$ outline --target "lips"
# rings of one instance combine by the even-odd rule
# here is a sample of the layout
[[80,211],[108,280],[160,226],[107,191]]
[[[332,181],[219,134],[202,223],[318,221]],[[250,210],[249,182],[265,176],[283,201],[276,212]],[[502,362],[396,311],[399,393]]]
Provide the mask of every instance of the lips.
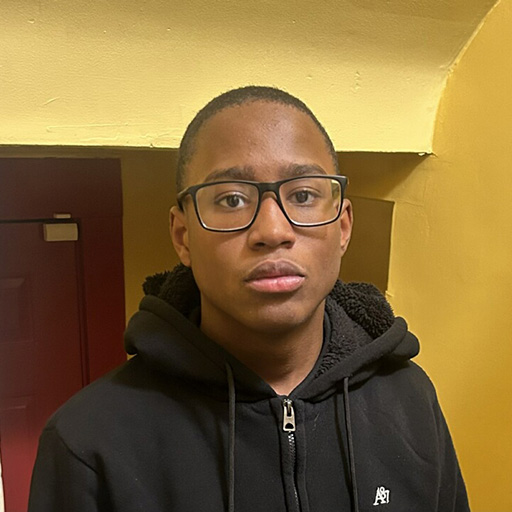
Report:
[[249,274],[245,281],[254,290],[265,293],[287,293],[292,292],[301,287],[305,279],[305,273],[300,267],[293,263],[288,261],[267,261],[256,266]]

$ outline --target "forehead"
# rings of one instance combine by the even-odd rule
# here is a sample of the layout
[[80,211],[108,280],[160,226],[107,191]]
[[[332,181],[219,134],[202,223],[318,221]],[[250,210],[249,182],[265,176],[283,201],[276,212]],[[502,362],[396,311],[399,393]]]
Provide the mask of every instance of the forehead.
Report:
[[186,185],[204,182],[210,174],[228,169],[250,169],[257,181],[271,181],[286,177],[286,170],[298,165],[311,165],[322,169],[329,174],[335,174],[334,165],[324,137],[315,123],[308,115],[292,106],[272,102],[255,101],[241,105],[229,107],[213,115],[198,132],[192,157],[187,167]]

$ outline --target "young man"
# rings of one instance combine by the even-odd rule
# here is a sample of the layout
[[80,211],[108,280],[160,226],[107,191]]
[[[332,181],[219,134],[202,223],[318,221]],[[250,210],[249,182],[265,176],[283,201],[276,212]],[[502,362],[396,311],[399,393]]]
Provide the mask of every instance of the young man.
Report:
[[325,131],[303,102],[277,89],[249,86],[223,94],[203,108],[189,126],[181,144],[178,171],[178,205],[170,210],[171,237],[183,265],[145,282],[146,295],[126,331],[126,349],[135,356],[122,367],[83,390],[54,415],[43,433],[33,478],[30,511],[124,512],[145,511],[367,511],[376,509],[424,512],[469,511],[464,485],[448,431],[431,384],[421,369],[409,360],[418,353],[418,343],[401,318],[395,318],[384,298],[370,285],[340,283],[337,279],[341,260],[350,239],[352,216],[351,203],[343,197],[346,179],[338,174],[336,154]]

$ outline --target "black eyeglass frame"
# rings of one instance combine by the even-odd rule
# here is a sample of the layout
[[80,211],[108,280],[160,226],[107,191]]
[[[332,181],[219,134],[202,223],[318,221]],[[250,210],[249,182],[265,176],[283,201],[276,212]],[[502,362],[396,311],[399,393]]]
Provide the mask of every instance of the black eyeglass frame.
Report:
[[[188,187],[177,194],[177,204],[183,212],[183,199],[189,194],[192,198],[196,215],[202,227],[206,230],[216,232],[233,232],[242,231],[249,228],[255,221],[259,212],[263,195],[267,192],[273,192],[275,196],[276,201],[285,217],[291,225],[298,227],[316,227],[326,225],[335,222],[340,217],[343,207],[343,203],[346,187],[348,183],[348,177],[340,175],[312,175],[296,176],[273,182],[260,182],[245,180],[225,180],[212,182],[208,182]],[[256,187],[258,191],[258,203],[252,219],[249,223],[242,227],[222,229],[209,227],[203,222],[198,209],[196,197],[198,190],[208,186],[223,184],[234,183],[248,184]],[[286,183],[293,181],[308,178],[315,178],[328,179],[336,181],[340,184],[341,191],[340,206],[337,214],[333,219],[319,223],[309,224],[299,223],[291,219],[287,213],[282,203],[279,191],[281,186]]]

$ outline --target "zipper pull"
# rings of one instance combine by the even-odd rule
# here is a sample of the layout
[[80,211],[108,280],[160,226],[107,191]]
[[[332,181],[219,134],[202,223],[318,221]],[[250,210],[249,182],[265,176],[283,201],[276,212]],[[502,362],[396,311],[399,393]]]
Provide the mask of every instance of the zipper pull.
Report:
[[295,432],[296,427],[295,420],[295,414],[292,400],[288,399],[283,399],[283,431],[288,432]]

